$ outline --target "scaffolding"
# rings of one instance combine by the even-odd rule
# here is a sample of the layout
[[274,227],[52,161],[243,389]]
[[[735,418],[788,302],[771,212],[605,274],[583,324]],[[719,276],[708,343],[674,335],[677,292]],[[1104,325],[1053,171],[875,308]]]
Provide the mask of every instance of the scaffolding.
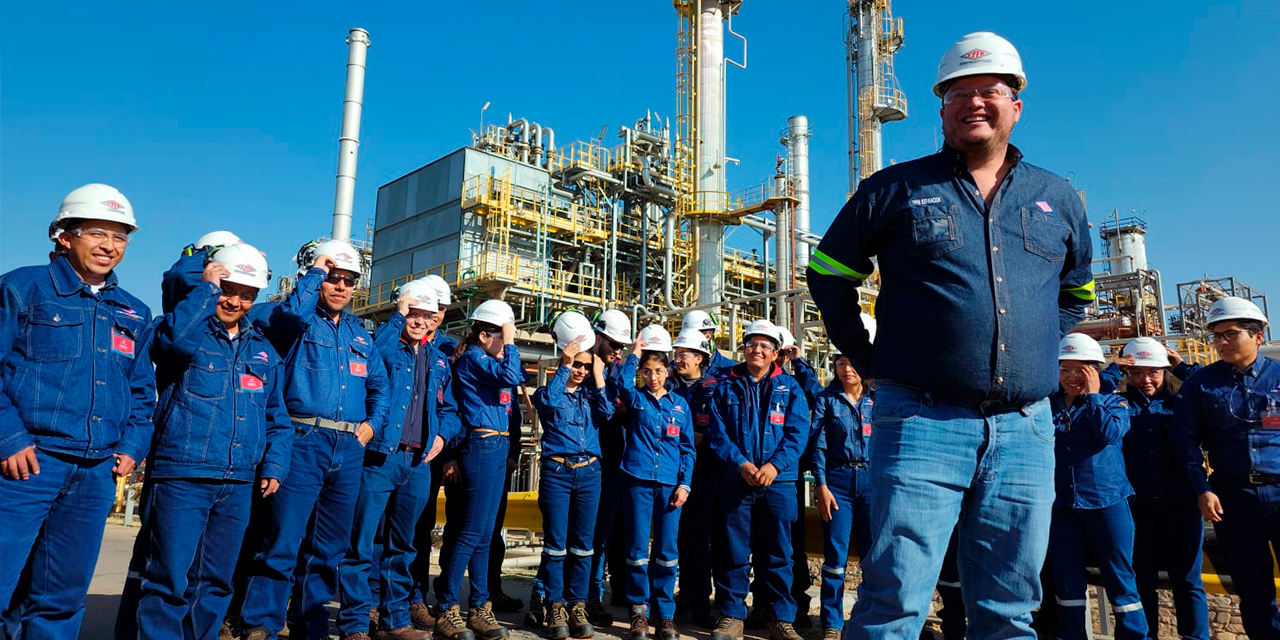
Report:
[[[1239,297],[1254,303],[1269,318],[1267,299],[1264,293],[1233,277],[1211,278],[1206,275],[1203,279],[1177,284],[1178,302],[1176,314],[1171,318],[1170,326],[1178,332],[1205,342],[1209,343],[1208,312],[1214,302],[1228,296]],[[1265,340],[1270,340],[1272,335],[1268,326],[1264,331]]]

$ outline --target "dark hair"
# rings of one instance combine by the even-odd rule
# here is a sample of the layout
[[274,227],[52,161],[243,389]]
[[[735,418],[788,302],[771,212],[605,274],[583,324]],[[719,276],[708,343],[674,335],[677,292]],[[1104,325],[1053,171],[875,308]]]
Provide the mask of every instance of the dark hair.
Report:
[[485,322],[476,321],[472,323],[470,332],[462,342],[455,349],[451,360],[455,364],[470,346],[479,344],[479,337],[481,333],[495,333],[500,331],[500,328]]
[[1239,322],[1239,326],[1244,330],[1248,331],[1251,336],[1262,333],[1265,327],[1261,321],[1255,320],[1244,320]]
[[664,352],[645,350],[640,354],[639,364],[643,365],[653,360],[657,360],[665,366],[669,365],[669,356]]

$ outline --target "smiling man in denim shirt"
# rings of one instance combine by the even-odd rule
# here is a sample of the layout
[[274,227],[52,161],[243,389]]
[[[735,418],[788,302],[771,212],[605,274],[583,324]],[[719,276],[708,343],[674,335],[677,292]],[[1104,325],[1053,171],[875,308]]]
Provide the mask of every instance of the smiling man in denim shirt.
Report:
[[[1033,638],[1031,612],[1042,598],[1038,575],[1045,557],[1053,498],[1054,435],[1046,397],[1056,389],[1056,347],[1093,298],[1090,237],[1081,199],[1065,180],[1023,161],[1021,152],[1007,141],[1023,110],[1018,94],[1027,84],[1018,52],[1006,39],[982,31],[962,37],[943,57],[934,91],[940,98],[945,146],[936,154],[887,168],[866,179],[830,227],[809,265],[809,283],[834,344],[878,381],[870,456],[873,530],[880,531],[863,563],[864,578],[846,638],[915,638],[921,631],[953,526],[959,521],[959,562],[971,638]],[[882,287],[875,309],[879,328],[874,352],[859,317],[857,286],[871,275],[878,255]]]

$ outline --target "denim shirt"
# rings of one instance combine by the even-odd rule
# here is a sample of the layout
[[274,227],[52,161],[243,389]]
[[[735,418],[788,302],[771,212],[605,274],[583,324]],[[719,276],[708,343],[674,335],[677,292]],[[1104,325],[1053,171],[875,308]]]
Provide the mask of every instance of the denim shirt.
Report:
[[813,411],[814,433],[815,442],[811,457],[813,475],[818,486],[826,486],[826,473],[829,465],[838,467],[853,463],[865,463],[868,457],[867,450],[872,432],[872,416],[873,398],[866,388],[855,405],[844,394],[840,380],[835,380],[819,393],[815,400]]
[[1223,361],[1214,362],[1189,377],[1180,390],[1175,404],[1174,433],[1179,457],[1197,495],[1210,490],[1200,450],[1205,449],[1215,477],[1227,482],[1248,482],[1249,472],[1280,475],[1280,430],[1261,428],[1262,412],[1270,400],[1280,405],[1280,361],[1260,355],[1245,372]]
[[512,431],[512,416],[518,415],[515,387],[524,383],[525,373],[521,364],[518,348],[514,345],[505,345],[502,358],[494,358],[478,345],[470,344],[454,364],[454,383],[461,421],[465,429],[489,429],[517,433]]
[[542,425],[541,452],[543,458],[554,456],[601,455],[599,427],[612,417],[614,408],[606,389],[593,387],[594,382],[589,374],[572,394],[567,391],[567,383],[573,368],[562,364],[547,385],[537,390],[533,397],[533,402]]
[[156,478],[196,478],[243,482],[253,481],[257,476],[282,480],[287,476],[294,433],[282,396],[283,363],[264,336],[242,319],[237,337],[233,340],[215,314],[221,289],[212,283],[200,282],[157,324],[152,352],[160,393],[149,475]]
[[150,359],[152,328],[150,311],[142,302],[119,287],[115,273],[110,273],[97,296],[85,285],[65,257],[58,256],[47,265],[23,267],[0,276],[0,414],[0,458],[6,458],[33,444],[41,449],[96,460],[119,452],[141,462],[148,452],[153,432],[152,417],[155,407],[155,374]]
[[[758,467],[771,462],[778,470],[776,481],[795,481],[799,479],[799,462],[811,435],[810,408],[798,383],[774,363],[759,384],[752,380],[745,364],[738,364],[720,379],[712,395],[710,427],[708,433],[712,449],[725,466],[723,471],[737,477],[741,466],[749,461]],[[756,386],[763,386],[763,392],[758,395],[755,391]]]
[[[452,373],[447,356],[436,346],[448,340],[424,341],[417,349],[400,339],[407,319],[395,310],[388,320],[375,330],[374,342],[384,359],[389,377],[388,416],[386,427],[367,444],[366,449],[389,454],[396,451],[402,439],[402,432],[410,412],[418,412],[422,427],[420,446],[429,451],[438,435],[447,443],[459,435],[461,428],[452,387]],[[425,375],[425,392],[420,405],[412,402],[416,377]],[[418,361],[429,365],[425,372],[417,370]]]
[[310,268],[297,282],[293,291],[272,310],[264,332],[285,360],[286,379],[284,393],[286,406],[291,416],[310,418],[315,417],[356,423],[367,422],[378,436],[387,423],[389,382],[383,359],[371,337],[358,318],[344,310],[336,324],[318,305],[321,285],[326,273],[318,268]]
[[[668,392],[658,399],[645,388],[632,384],[619,386],[621,404],[628,410],[621,471],[637,479],[689,488],[696,459],[696,450],[694,445],[691,412],[689,406],[679,394]],[[635,380],[640,358],[630,353],[623,362],[620,374],[622,380]]]
[[1158,390],[1154,396],[1149,397],[1131,386],[1121,395],[1128,401],[1130,428],[1123,441],[1123,448],[1126,470],[1137,500],[1188,503],[1194,502],[1195,496],[1174,446],[1173,427],[1175,396],[1165,389]]
[[[864,180],[829,228],[808,266],[808,283],[832,341],[866,377],[891,380],[931,392],[936,398],[967,405],[989,401],[1019,406],[1045,398],[1057,388],[1057,345],[1076,323],[1094,298],[1091,270],[1091,240],[1082,200],[1068,183],[1048,171],[1021,161],[1021,153],[1010,145],[1008,159],[1012,166],[987,207],[961,154],[947,147],[933,155],[888,167]],[[858,286],[872,274],[876,255],[882,283],[875,309],[880,328],[873,351],[884,355],[874,359],[868,332],[860,320]]]
[[620,389],[636,385],[635,378],[623,379],[621,375],[623,367],[621,359],[606,364],[606,391],[614,407],[612,417],[600,425],[599,439],[601,445],[603,468],[614,470],[618,469],[621,463],[625,446],[625,431],[628,418],[626,407],[621,404]]
[[1050,398],[1055,426],[1055,508],[1101,509],[1115,504],[1134,494],[1127,478],[1121,444],[1122,440],[1129,428],[1129,408],[1126,399],[1116,394],[1091,393],[1078,396],[1071,407],[1066,407],[1063,391],[1057,391]]

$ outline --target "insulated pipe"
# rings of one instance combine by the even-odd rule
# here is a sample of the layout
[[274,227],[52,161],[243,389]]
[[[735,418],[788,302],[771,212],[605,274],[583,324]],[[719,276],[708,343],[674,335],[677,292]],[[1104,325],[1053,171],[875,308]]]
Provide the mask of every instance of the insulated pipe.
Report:
[[542,128],[539,123],[533,122],[529,124],[529,140],[531,148],[531,152],[532,160],[534,165],[541,165],[541,160],[543,148],[542,145]]
[[[809,231],[810,225],[809,145],[809,140],[812,134],[806,115],[795,115],[788,118],[786,142],[788,157],[787,164],[798,205],[795,207],[793,225],[799,231]],[[796,270],[802,270],[808,266],[809,248],[801,243],[794,243],[794,265]]]
[[546,140],[543,166],[549,170],[551,167],[551,160],[553,155],[556,150],[554,134],[554,130],[550,126],[542,128],[542,133]]
[[347,73],[340,138],[340,144],[331,235],[334,240],[350,241],[353,214],[359,135],[366,68],[367,50],[371,44],[368,31],[358,28],[352,28],[345,42],[349,45]]
[[[784,204],[775,211],[776,220],[775,241],[775,261],[776,283],[775,290],[780,291],[789,289],[791,284],[791,259],[790,250],[792,242],[792,235],[789,231],[790,227],[790,207]],[[785,299],[778,299],[776,316],[777,322],[789,324],[789,315],[788,306]],[[786,190],[786,176],[780,173],[775,176],[775,190]]]
[[674,213],[668,211],[665,218],[664,236],[663,240],[664,248],[664,275],[663,302],[669,309],[677,306],[673,299],[673,274],[672,270],[675,227]]
[[[725,211],[724,138],[724,103],[723,8],[720,0],[700,0],[698,23],[697,63],[698,115],[697,166],[698,170],[695,209],[704,212],[721,212]],[[697,225],[697,300],[700,305],[720,300],[724,294],[724,243],[722,223],[710,218],[702,218]]]

